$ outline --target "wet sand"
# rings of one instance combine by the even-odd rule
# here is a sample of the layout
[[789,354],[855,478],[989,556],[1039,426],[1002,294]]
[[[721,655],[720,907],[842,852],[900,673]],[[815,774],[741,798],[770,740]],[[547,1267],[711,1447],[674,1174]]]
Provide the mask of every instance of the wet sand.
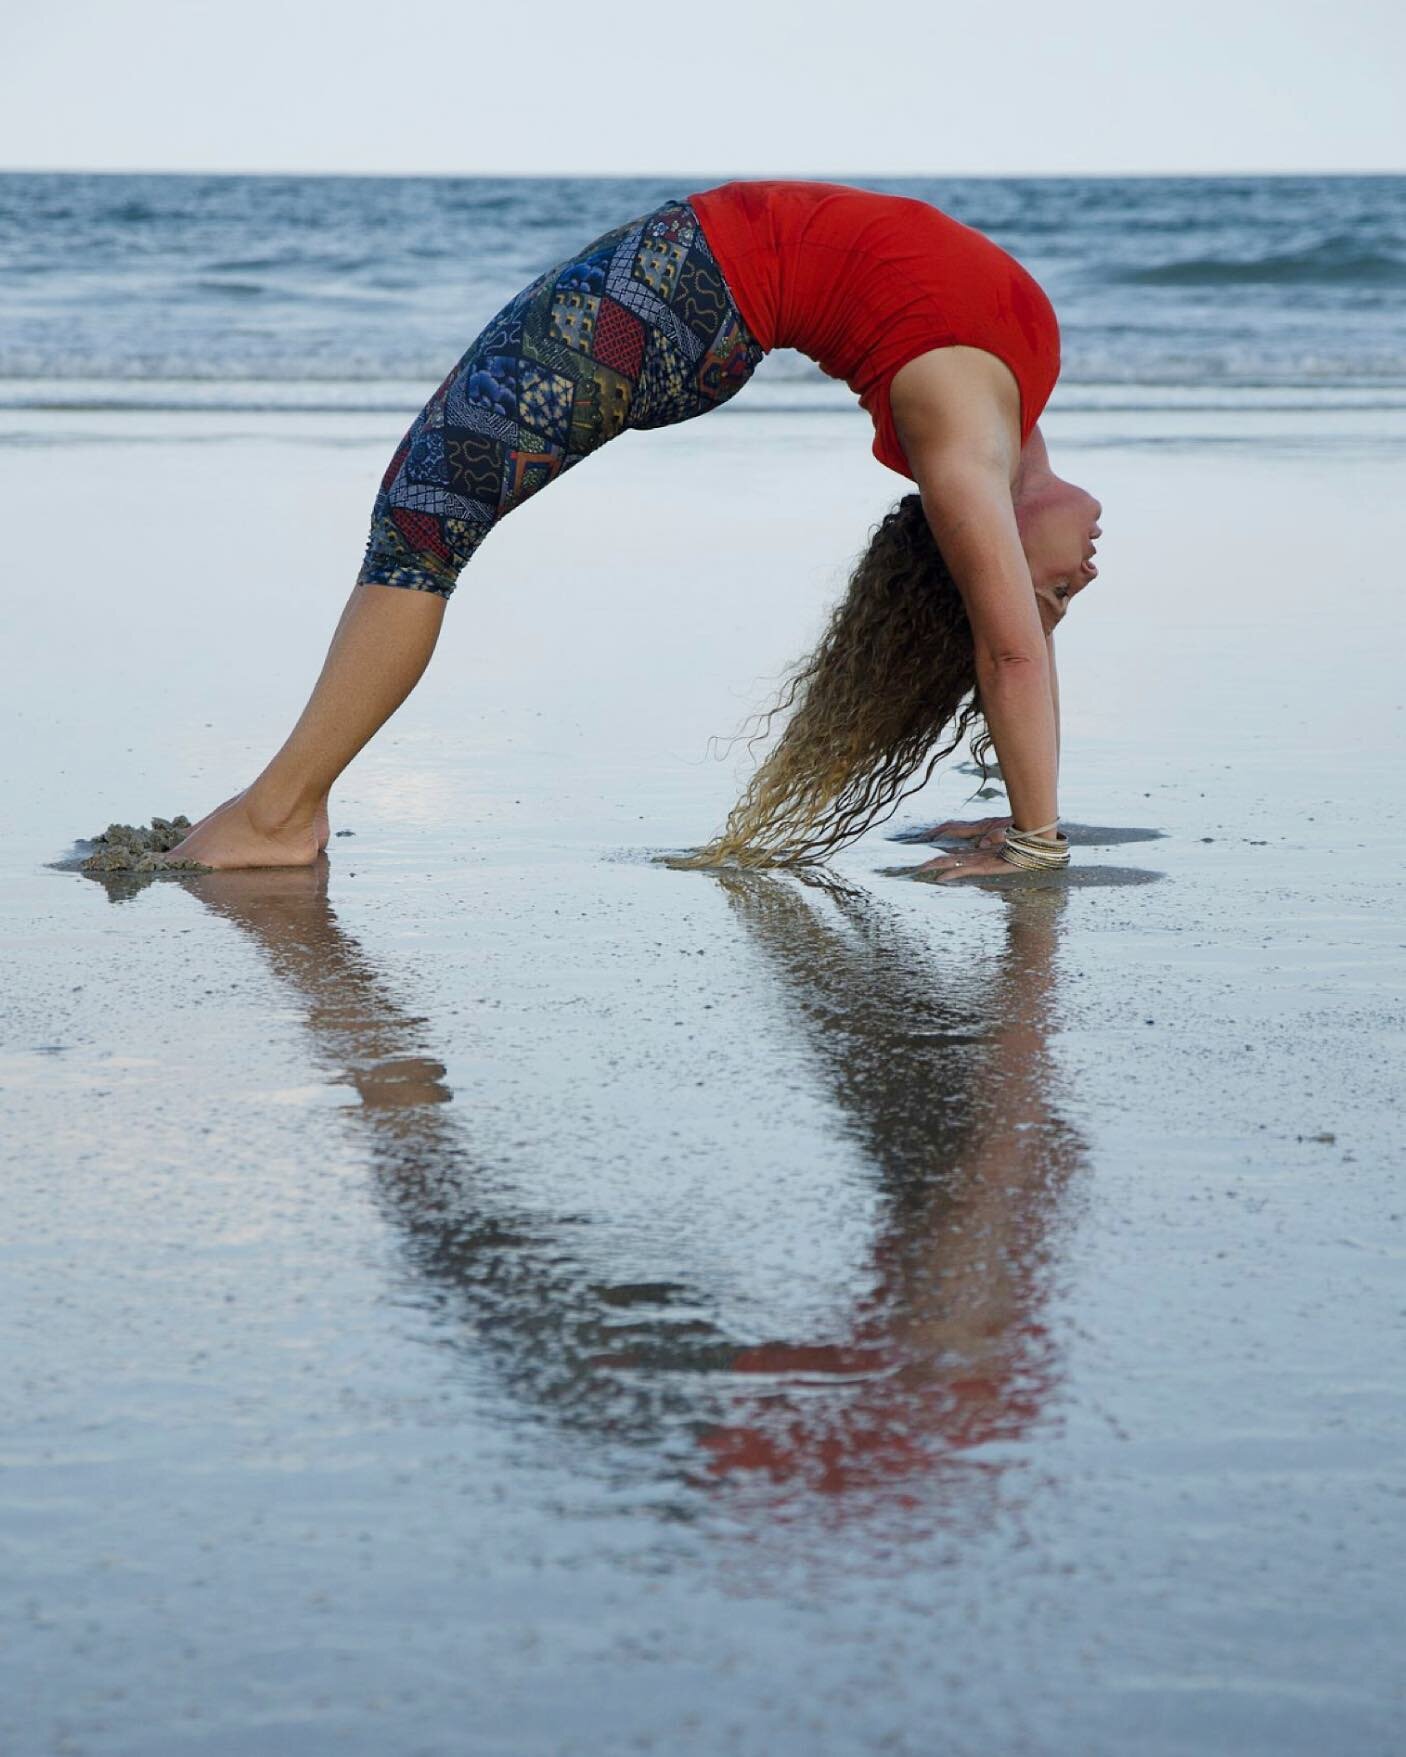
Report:
[[[301,703],[357,563],[367,506],[397,424],[356,417],[9,415],[5,468],[28,517],[11,528],[3,870],[4,1342],[0,1748],[24,1753],[573,1756],[604,1752],[1239,1755],[1384,1757],[1401,1749],[1402,1340],[1400,782],[1403,602],[1393,565],[1402,417],[1084,414],[1049,421],[1055,464],[1104,499],[1103,571],[1060,633],[1066,815],[1107,838],[1078,848],[1079,886],[931,886],[907,876],[933,850],[889,840],[959,813],[978,780],[953,768],[837,861],[832,882],[672,872],[657,858],[716,827],[743,763],[705,757],[818,627],[846,562],[899,484],[866,458],[863,419],[737,410],[609,447],[495,532],[463,582],[427,683],[334,796],[332,857],[308,873],[166,875],[51,870],[100,824],[206,810],[246,782]],[[89,541],[56,549],[81,479]]]

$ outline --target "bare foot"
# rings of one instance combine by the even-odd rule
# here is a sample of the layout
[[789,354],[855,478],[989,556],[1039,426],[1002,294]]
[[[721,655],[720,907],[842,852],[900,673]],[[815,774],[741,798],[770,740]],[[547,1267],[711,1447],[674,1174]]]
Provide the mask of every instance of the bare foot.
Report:
[[192,824],[192,833],[206,823],[212,820],[217,813],[233,803],[237,799],[242,797],[242,793],[229,797]]
[[282,821],[269,820],[250,804],[248,790],[221,804],[198,822],[180,844],[170,850],[164,858],[168,862],[193,861],[218,870],[263,867],[312,866],[327,845],[330,829],[326,799],[320,801],[311,816]]

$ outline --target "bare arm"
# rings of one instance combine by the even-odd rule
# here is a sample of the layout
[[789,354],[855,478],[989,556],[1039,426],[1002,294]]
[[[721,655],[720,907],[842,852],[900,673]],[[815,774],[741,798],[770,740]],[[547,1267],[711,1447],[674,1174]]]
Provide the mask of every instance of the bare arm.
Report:
[[894,378],[891,399],[894,421],[920,491],[926,517],[964,602],[972,628],[978,689],[1017,828],[1039,829],[1057,820],[1058,733],[1052,660],[1016,523],[1011,488],[1019,458],[1019,402],[1014,380],[1003,363],[976,349],[949,348],[919,357]]
[[1057,777],[1061,750],[1061,725],[1059,689],[1053,633],[1049,633],[1046,638],[1051,692],[1055,720],[1056,772]]

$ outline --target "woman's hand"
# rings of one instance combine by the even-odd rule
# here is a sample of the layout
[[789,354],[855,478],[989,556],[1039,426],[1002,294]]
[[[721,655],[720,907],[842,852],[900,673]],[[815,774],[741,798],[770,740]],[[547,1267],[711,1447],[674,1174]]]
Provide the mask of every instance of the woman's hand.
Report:
[[1005,830],[1013,821],[1010,816],[969,820],[948,820],[923,833],[919,839],[929,841],[948,839],[970,841],[978,851],[998,848],[1003,844]]
[[961,878],[1008,876],[1016,869],[998,855],[984,852],[963,852],[940,856],[913,869],[914,875],[930,876],[937,882],[949,882]]

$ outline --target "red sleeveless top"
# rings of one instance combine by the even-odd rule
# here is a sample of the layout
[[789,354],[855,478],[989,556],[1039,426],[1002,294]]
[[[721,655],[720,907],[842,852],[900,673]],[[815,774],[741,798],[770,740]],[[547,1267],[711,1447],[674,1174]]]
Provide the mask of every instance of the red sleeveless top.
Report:
[[1028,438],[1054,387],[1060,368],[1060,335],[1053,307],[1033,276],[991,240],[923,201],[830,183],[798,180],[734,181],[687,197],[747,325],[762,348],[791,347],[811,357],[827,375],[846,381],[875,423],[874,457],[913,480],[891,417],[888,388],[899,368],[921,353],[950,344],[976,347],[999,357],[1011,369],[1021,392],[1021,444]]

